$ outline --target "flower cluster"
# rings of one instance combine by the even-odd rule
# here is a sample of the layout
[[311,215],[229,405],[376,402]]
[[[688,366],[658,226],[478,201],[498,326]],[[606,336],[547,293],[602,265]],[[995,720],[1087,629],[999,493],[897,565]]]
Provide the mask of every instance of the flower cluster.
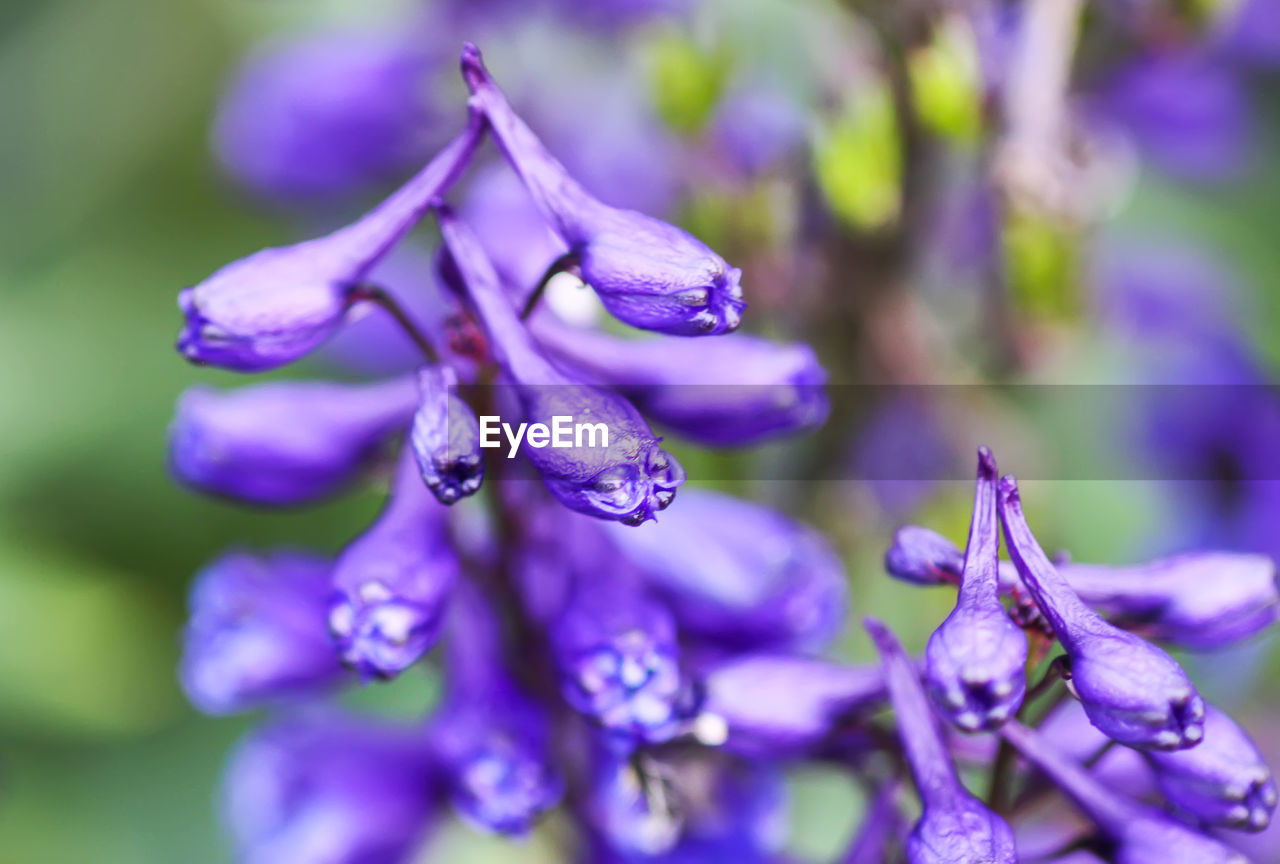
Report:
[[[682,491],[677,518],[653,520],[673,502],[687,474],[648,425],[651,420],[701,442],[738,446],[812,428],[825,418],[824,373],[810,349],[732,334],[743,308],[738,270],[683,230],[639,213],[607,206],[585,192],[511,108],[470,45],[461,64],[471,93],[462,130],[409,181],[366,215],[323,237],[250,255],[182,292],[179,349],[191,361],[241,372],[267,371],[307,357],[359,314],[386,314],[423,355],[417,371],[371,383],[274,382],[227,391],[198,388],[182,396],[171,432],[170,461],[176,477],[196,490],[262,506],[302,505],[338,493],[380,466],[393,466],[386,503],[373,523],[332,559],[298,551],[232,552],[206,566],[192,594],[181,679],[192,702],[211,714],[274,707],[280,715],[242,745],[227,776],[227,816],[243,858],[255,862],[397,862],[414,853],[446,805],[481,830],[521,836],[554,807],[569,813],[596,857],[769,854],[778,848],[782,758],[828,746],[833,724],[883,694],[881,675],[813,660],[841,623],[846,582],[838,556],[816,531],[760,505],[701,490]],[[569,325],[538,305],[538,286],[514,282],[491,259],[482,236],[444,201],[487,135],[495,139],[560,244],[532,244],[526,254],[550,253],[533,270],[572,270],[622,322],[663,335],[631,340]],[[440,703],[418,724],[377,723],[345,714],[329,702],[345,685],[408,675],[443,641]],[[432,214],[442,236],[438,327],[423,326],[370,275],[420,220]],[[484,459],[477,408],[532,424],[585,419],[609,432],[599,446],[523,450],[524,460]],[[781,721],[752,698],[761,675],[785,687],[797,676],[810,683],[795,719]]]

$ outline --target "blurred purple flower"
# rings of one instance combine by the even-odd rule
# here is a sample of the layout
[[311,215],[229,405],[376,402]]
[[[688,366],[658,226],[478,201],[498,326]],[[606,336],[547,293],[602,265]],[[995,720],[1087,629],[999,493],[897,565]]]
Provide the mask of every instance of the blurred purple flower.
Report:
[[428,155],[440,111],[431,101],[428,76],[438,59],[422,47],[420,35],[401,31],[372,33],[321,33],[263,45],[245,61],[219,105],[213,133],[213,146],[225,170],[239,183],[259,195],[287,200],[349,195],[392,178]]
[[451,504],[478,491],[485,475],[481,450],[479,421],[474,411],[456,394],[457,378],[451,367],[434,365],[419,369],[418,380],[421,401],[415,414],[410,432],[410,444],[426,486],[442,504]]
[[330,586],[332,562],[302,553],[280,552],[261,557],[233,551],[204,567],[190,591],[190,619],[185,632],[181,676],[184,691],[192,703],[206,713],[221,714],[245,710],[264,703],[320,693],[339,682],[345,675],[324,623]]
[[170,466],[176,478],[195,489],[257,504],[286,505],[310,502],[340,490],[366,466],[388,438],[407,424],[413,412],[414,386],[408,378],[360,386],[312,382],[285,382],[260,384],[229,391],[216,391],[203,386],[190,389],[180,398],[170,430]]

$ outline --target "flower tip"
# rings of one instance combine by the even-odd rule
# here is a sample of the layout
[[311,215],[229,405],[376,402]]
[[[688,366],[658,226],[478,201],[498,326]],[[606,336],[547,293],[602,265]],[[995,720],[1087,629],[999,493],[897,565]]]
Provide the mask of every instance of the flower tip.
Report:
[[489,76],[480,49],[473,43],[468,41],[464,43],[460,59],[460,64],[462,75],[469,88],[474,90],[488,82]]
[[1020,494],[1017,480],[1015,475],[1011,474],[1006,474],[1000,479],[999,486],[999,491],[1002,502],[1015,506],[1020,504]]
[[979,446],[978,451],[978,478],[994,481],[998,473],[996,460],[990,448],[983,446]]

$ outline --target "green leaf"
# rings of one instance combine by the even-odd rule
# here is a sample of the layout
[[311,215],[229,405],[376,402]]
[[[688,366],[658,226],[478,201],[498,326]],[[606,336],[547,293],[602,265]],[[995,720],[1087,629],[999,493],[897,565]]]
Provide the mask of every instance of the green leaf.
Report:
[[649,47],[651,55],[651,83],[655,108],[668,126],[684,135],[695,135],[705,127],[724,92],[730,65],[728,53],[720,49],[710,52],[703,50],[685,33],[669,31],[656,38]]
[[881,81],[852,95],[844,112],[819,132],[814,147],[814,169],[819,188],[830,209],[844,223],[857,230],[870,231],[884,228],[897,221],[901,206],[902,155],[898,120],[887,83]]

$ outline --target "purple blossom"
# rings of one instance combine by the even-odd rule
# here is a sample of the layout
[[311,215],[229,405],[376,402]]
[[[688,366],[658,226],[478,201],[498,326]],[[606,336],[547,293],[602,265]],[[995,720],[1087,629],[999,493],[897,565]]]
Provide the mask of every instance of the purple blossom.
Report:
[[197,577],[190,596],[190,619],[185,632],[181,676],[182,686],[191,702],[206,713],[223,714],[245,710],[270,701],[314,695],[339,682],[344,675],[324,624],[332,565],[328,560],[300,553],[280,552],[261,557],[234,551],[209,564]]
[[247,864],[365,864],[408,860],[435,821],[440,777],[424,737],[416,730],[342,719],[314,718],[276,723],[254,733],[235,753],[224,780],[225,814],[241,860]]
[[1155,771],[1156,782],[1166,799],[1190,818],[1202,824],[1245,829],[1256,832],[1267,828],[1277,805],[1277,790],[1271,771],[1248,734],[1226,714],[1212,705],[1206,705],[1205,726],[1205,741],[1190,750],[1169,753],[1153,752],[1145,754]]
[[970,732],[993,729],[1017,713],[1026,690],[1027,639],[1021,630],[1010,618],[1000,600],[998,568],[999,528],[996,497],[997,467],[990,450],[980,447],[973,514],[956,606],[930,637],[926,653],[927,667],[925,677],[929,692],[940,712],[961,729]]
[[408,423],[415,402],[413,382],[407,378],[360,386],[306,382],[266,383],[223,392],[200,386],[187,390],[180,399],[169,433],[171,470],[180,481],[197,490],[263,505],[289,505],[314,501],[341,489],[357,476],[390,436]]
[[885,554],[884,565],[887,572],[895,578],[919,585],[959,584],[965,560],[964,554],[954,543],[931,529],[908,524],[895,532],[893,542]]
[[540,352],[518,318],[476,236],[445,207],[438,214],[446,245],[489,337],[493,354],[511,379],[526,422],[552,427],[554,417],[567,417],[571,428],[583,423],[603,424],[608,433],[598,446],[576,446],[569,448],[528,448],[529,458],[549,489],[562,504],[580,513],[639,526],[671,503],[686,474],[677,461],[665,451],[635,408],[624,398],[607,390],[579,383],[557,370]]
[[779,437],[814,430],[824,422],[829,410],[825,371],[807,344],[782,344],[743,334],[733,334],[714,340],[689,341],[673,337],[626,340],[598,331],[566,326],[541,315],[532,328],[538,341],[554,360],[594,383],[611,386],[628,397],[646,417],[684,437],[709,446],[748,446]]
[[727,646],[737,645],[759,650],[768,647],[820,647],[833,638],[845,615],[847,590],[842,563],[827,540],[819,532],[768,507],[706,490],[690,488],[681,495],[680,519],[668,519],[631,531],[613,530],[611,540],[667,601],[682,629]]
[[595,289],[610,312],[632,326],[678,335],[702,335],[729,332],[737,327],[744,304],[741,298],[740,270],[728,266],[716,253],[680,229],[638,212],[613,208],[599,202],[574,181],[512,109],[485,69],[479,50],[469,44],[463,53],[463,75],[472,91],[472,104],[488,118],[493,134],[545,216],[575,256],[583,279]]
[[729,93],[718,108],[712,122],[712,135],[732,165],[748,178],[763,174],[797,152],[805,143],[806,119],[795,100],[768,84],[739,85]]
[[478,491],[483,480],[484,468],[481,450],[479,421],[474,411],[456,394],[457,376],[449,366],[424,366],[417,375],[421,400],[413,419],[410,435],[410,444],[426,486],[442,504],[451,504]]
[[515,295],[524,300],[544,275],[549,265],[567,251],[567,247],[547,225],[532,198],[516,176],[500,163],[482,166],[469,181],[465,196],[458,208],[460,217],[478,234],[485,251],[505,286],[515,289]]
[[1145,749],[1177,750],[1193,746],[1203,740],[1204,703],[1186,673],[1167,653],[1136,636],[1112,626],[1086,606],[1044,554],[1024,518],[1015,478],[1007,474],[1000,483],[1000,513],[1007,545],[1017,570],[1066,651],[1070,666],[1070,687],[1082,703],[1091,722],[1108,736],[1124,744]]
[[573,572],[574,583],[567,604],[549,623],[549,636],[562,678],[562,690],[568,703],[625,743],[650,743],[668,740],[678,731],[681,719],[682,680],[675,623],[668,609],[647,595],[642,585],[624,568],[611,568],[608,558],[578,561]]
[[894,708],[899,736],[920,797],[923,813],[906,841],[907,859],[912,864],[965,864],[978,861],[1015,863],[1017,859],[1012,831],[1002,818],[988,809],[969,793],[961,783],[947,751],[915,667],[894,635],[879,621],[867,617],[864,622],[881,656],[890,700]]
[[1000,733],[1028,761],[1048,775],[1115,844],[1114,857],[1115,864],[1248,864],[1243,856],[1209,837],[1151,807],[1120,797],[1094,779],[1079,765],[1064,757],[1037,733],[1012,720],[1000,729]]
[[748,758],[773,759],[813,755],[838,738],[844,726],[853,724],[863,713],[882,705],[886,697],[884,676],[880,668],[845,665],[789,653],[750,653],[733,655],[711,664],[703,673],[705,696],[698,724],[702,730],[723,728],[724,749]]
[[178,301],[187,321],[178,341],[178,350],[194,363],[220,366],[242,372],[263,371],[295,361],[321,344],[341,325],[351,307],[365,296],[361,287],[370,271],[425,213],[430,203],[448,189],[472,154],[484,130],[481,120],[473,115],[466,130],[460,134],[407,183],[362,218],[328,235],[290,246],[266,249],[223,267],[196,286],[183,290]]
[[366,678],[392,678],[410,666],[430,648],[439,635],[443,613],[458,575],[458,561],[448,542],[444,507],[426,490],[412,454],[402,453],[386,506],[373,525],[340,554],[333,571],[334,590],[328,616],[329,626],[344,662]]
[[337,33],[310,35],[262,46],[243,64],[219,105],[213,133],[213,146],[225,170],[242,186],[268,197],[293,200],[346,195],[391,178],[424,156],[438,111],[428,98],[427,78],[435,59],[421,47],[421,40],[403,32]]

